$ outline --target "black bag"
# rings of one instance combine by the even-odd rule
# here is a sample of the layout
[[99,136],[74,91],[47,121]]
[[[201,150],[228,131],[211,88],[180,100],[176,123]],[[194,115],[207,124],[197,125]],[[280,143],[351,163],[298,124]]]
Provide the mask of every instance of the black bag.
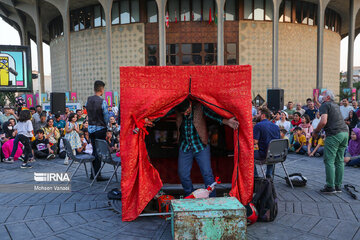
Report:
[[[302,187],[306,186],[307,180],[306,176],[305,178],[301,173],[292,173],[294,174],[290,174],[289,177],[294,187]],[[289,179],[286,177],[284,178],[289,186],[291,186],[290,183]]]
[[108,192],[107,196],[109,200],[121,200],[122,195],[120,190],[117,188],[116,188],[112,189],[112,190]]
[[258,209],[258,221],[265,222],[269,222],[274,221],[276,217],[278,212],[277,197],[275,190],[275,188],[272,180],[268,179],[258,178],[255,179],[254,190],[255,196],[253,197],[253,201],[251,201],[255,204],[257,211]]

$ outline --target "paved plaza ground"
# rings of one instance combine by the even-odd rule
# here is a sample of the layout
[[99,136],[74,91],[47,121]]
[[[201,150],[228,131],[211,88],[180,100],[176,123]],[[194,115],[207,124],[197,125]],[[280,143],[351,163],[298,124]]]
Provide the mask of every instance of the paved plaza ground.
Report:
[[[78,240],[85,239],[171,239],[169,222],[157,217],[142,217],[132,222],[121,222],[121,213],[114,212],[103,190],[105,182],[95,183],[93,187],[89,189],[90,180],[86,176],[82,166],[81,171],[77,173],[72,182],[72,193],[0,193],[0,239],[74,239]],[[354,200],[344,192],[336,195],[324,195],[319,193],[319,189],[324,185],[325,176],[322,158],[311,158],[292,154],[287,158],[286,167],[290,173],[300,172],[308,178],[308,185],[304,188],[297,188],[293,190],[286,185],[284,180],[276,177],[275,182],[279,200],[279,213],[275,221],[270,223],[256,223],[248,228],[248,239],[342,239],[360,239],[360,200]],[[19,163],[10,164],[0,163],[0,180],[2,184],[34,183],[33,172],[64,172],[66,167],[59,158],[51,161],[36,161],[33,169],[19,169]],[[360,168],[353,168],[345,167],[344,184],[352,184],[360,190]],[[284,175],[282,168],[278,164],[277,174]],[[110,175],[111,168],[107,168],[102,175]],[[109,189],[120,185],[114,182]]]

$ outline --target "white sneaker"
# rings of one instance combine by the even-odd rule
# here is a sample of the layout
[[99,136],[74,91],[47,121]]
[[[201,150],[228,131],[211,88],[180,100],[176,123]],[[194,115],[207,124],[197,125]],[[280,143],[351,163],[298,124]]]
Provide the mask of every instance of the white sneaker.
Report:
[[66,158],[64,161],[64,165],[68,165],[69,164],[69,160]]

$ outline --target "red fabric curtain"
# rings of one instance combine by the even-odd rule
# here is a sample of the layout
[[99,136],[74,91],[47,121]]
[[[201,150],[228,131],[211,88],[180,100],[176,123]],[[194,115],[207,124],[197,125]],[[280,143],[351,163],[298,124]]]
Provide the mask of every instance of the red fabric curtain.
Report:
[[163,116],[174,107],[189,96],[199,101],[225,118],[235,117],[240,121],[239,129],[234,132],[234,168],[231,195],[237,197],[244,205],[251,201],[253,189],[253,141],[251,115],[251,66],[201,66],[187,67],[177,66],[175,67],[120,67],[120,77],[121,81],[120,92],[121,123],[120,144],[122,164],[121,186],[122,194],[122,221],[130,221],[135,220],[148,203],[162,187],[162,183],[159,174],[149,161],[145,143],[145,134],[142,130],[137,134],[133,134],[135,123],[131,116],[133,115],[139,120],[146,118],[155,119]]

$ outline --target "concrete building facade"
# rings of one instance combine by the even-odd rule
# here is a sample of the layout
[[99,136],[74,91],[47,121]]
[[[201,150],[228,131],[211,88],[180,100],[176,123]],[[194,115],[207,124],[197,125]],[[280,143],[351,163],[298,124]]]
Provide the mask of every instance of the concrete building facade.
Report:
[[[349,34],[349,66],[352,66],[353,41],[360,27],[360,19],[357,15],[360,5],[360,0],[225,0],[88,0],[28,0],[14,1],[0,0],[0,15],[20,31],[23,44],[28,44],[28,38],[44,41],[50,45],[51,54],[52,84],[52,91],[74,91],[78,93],[78,98],[84,101],[88,95],[92,94],[92,83],[96,80],[102,80],[107,83],[107,90],[118,91],[120,87],[119,66],[182,65],[208,65],[249,64],[253,66],[252,79],[252,87],[253,97],[259,94],[266,99],[266,90],[272,88],[285,88],[285,100],[303,101],[312,94],[313,88],[327,88],[339,92],[340,50],[340,40]],[[39,72],[43,71],[41,64],[39,64]],[[39,52],[40,59],[43,54]]]

